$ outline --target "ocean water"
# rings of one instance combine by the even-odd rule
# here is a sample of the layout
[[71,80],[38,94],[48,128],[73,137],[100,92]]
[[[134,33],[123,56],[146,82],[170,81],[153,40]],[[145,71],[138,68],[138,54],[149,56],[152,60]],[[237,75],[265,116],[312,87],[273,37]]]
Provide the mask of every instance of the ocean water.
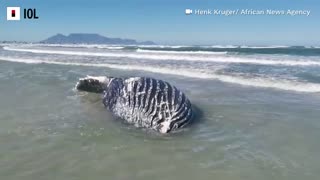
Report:
[[[181,179],[260,180],[279,179],[302,180],[314,180],[320,178],[320,130],[320,47],[296,47],[274,46],[263,47],[233,46],[119,46],[97,45],[54,45],[32,44],[0,44],[0,179],[8,180],[61,179],[77,180],[96,179],[169,179],[176,180]],[[142,129],[138,129],[113,118],[111,114],[103,107],[100,95],[74,91],[74,86],[78,79],[87,75],[128,76],[147,76],[166,80],[184,91],[191,101],[200,111],[195,123],[181,132],[168,135],[161,135]]]

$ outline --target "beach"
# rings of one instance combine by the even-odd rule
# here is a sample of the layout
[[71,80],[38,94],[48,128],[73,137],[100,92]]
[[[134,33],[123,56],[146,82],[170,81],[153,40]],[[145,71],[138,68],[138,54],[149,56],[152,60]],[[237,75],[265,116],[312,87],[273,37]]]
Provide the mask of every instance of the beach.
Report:
[[[320,116],[320,47],[262,46],[137,46],[33,44],[1,44],[0,50],[0,179],[31,179],[152,179],[211,179],[260,180],[267,179],[314,180],[320,176],[319,159],[320,144],[319,140]],[[192,125],[181,132],[167,135],[161,135],[142,129],[136,128],[114,118],[102,105],[101,95],[75,91],[74,87],[78,79],[87,75],[122,77],[141,76],[152,77],[165,80],[182,90],[201,113]]]

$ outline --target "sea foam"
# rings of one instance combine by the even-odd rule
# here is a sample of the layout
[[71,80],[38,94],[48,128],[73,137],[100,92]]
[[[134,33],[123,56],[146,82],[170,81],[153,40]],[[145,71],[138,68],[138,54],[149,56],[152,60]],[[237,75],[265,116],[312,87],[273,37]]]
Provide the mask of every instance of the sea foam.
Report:
[[212,56],[212,55],[203,55],[196,54],[192,55],[182,54],[160,54],[148,53],[144,54],[134,53],[112,52],[91,52],[71,51],[53,50],[31,49],[27,49],[7,47],[2,48],[9,51],[26,52],[42,54],[55,54],[62,55],[85,56],[109,57],[125,58],[136,59],[161,60],[182,61],[200,61],[222,63],[242,63],[251,64],[272,65],[295,66],[320,66],[320,61],[302,60],[304,61],[292,60],[278,60],[260,59],[250,58],[231,56],[220,56],[216,54]]
[[195,69],[179,68],[167,68],[151,66],[147,66],[141,65],[142,66],[132,65],[123,65],[103,63],[103,64],[86,63],[68,62],[62,62],[46,60],[32,59],[20,58],[16,58],[0,57],[0,60],[7,61],[24,63],[31,64],[39,64],[43,63],[48,64],[64,65],[83,66],[100,67],[104,67],[123,70],[139,70],[157,73],[173,75],[182,76],[193,78],[208,79],[218,80],[224,82],[246,86],[258,87],[263,88],[271,88],[283,90],[302,92],[310,92],[314,93],[316,92],[320,92],[320,84],[311,83],[305,82],[298,82],[286,80],[274,80],[267,78],[246,78],[238,76],[228,75],[224,75],[212,73],[199,72],[199,71]]

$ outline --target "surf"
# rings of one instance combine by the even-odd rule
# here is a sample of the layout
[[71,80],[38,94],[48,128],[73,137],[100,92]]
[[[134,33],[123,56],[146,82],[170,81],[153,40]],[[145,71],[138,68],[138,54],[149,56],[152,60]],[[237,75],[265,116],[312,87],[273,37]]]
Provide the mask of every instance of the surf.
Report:
[[7,51],[26,52],[38,54],[52,54],[65,55],[82,56],[105,57],[123,58],[136,59],[159,60],[183,61],[192,61],[205,62],[228,63],[238,63],[251,64],[270,65],[293,66],[320,66],[320,61],[303,60],[299,61],[295,60],[273,60],[263,59],[249,58],[233,56],[223,56],[225,55],[220,56],[216,54],[212,56],[204,55],[191,54],[191,55],[160,54],[156,54],[152,53],[146,54],[119,52],[120,53],[108,52],[90,52],[70,51],[52,50],[32,49],[28,49],[24,48],[24,49],[8,47],[7,46],[2,48]]
[[227,51],[219,51],[221,52],[217,51],[216,52],[210,51],[173,51],[157,50],[150,50],[142,49],[138,48],[136,51],[136,52],[141,53],[148,53],[165,54],[207,54],[218,55],[222,55],[227,54]]
[[120,65],[104,63],[102,64],[87,63],[67,62],[63,62],[44,60],[31,59],[19,58],[20,59],[14,58],[0,57],[0,60],[5,61],[17,62],[21,63],[34,64],[48,64],[63,65],[80,66],[99,67],[103,67],[115,69],[126,70],[132,70],[145,71],[155,73],[171,75],[202,79],[210,79],[228,83],[261,88],[270,88],[282,90],[309,93],[315,93],[320,92],[320,84],[305,82],[298,82],[286,80],[277,79],[273,80],[269,78],[246,78],[238,76],[224,75],[213,73],[200,72],[196,69],[182,68],[167,68],[151,66],[147,66],[141,65],[142,66],[132,65]]

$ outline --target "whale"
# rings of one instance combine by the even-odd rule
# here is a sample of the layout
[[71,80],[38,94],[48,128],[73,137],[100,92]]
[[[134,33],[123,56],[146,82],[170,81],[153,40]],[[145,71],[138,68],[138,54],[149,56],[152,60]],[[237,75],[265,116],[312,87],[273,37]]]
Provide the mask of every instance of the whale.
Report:
[[113,115],[137,127],[146,128],[151,129],[164,134],[177,131],[177,130],[185,127],[193,121],[194,114],[191,102],[184,93],[174,86],[165,81],[148,77],[129,77],[125,78],[101,76],[88,76],[84,78],[80,78],[75,87],[76,90],[102,94],[102,103]]

